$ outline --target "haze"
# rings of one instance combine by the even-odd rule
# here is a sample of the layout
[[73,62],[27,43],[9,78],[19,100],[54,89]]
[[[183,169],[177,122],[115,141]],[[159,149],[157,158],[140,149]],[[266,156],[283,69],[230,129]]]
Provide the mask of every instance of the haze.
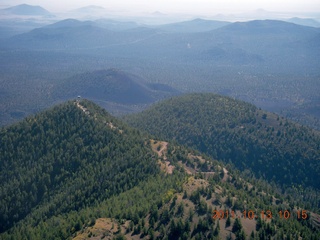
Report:
[[6,7],[25,3],[32,5],[39,5],[50,11],[64,11],[91,5],[101,6],[107,9],[114,10],[118,10],[130,12],[151,12],[158,11],[166,13],[195,13],[199,14],[218,13],[227,13],[251,11],[258,9],[264,9],[269,11],[288,12],[320,12],[320,5],[319,0],[268,0],[264,1],[248,0],[170,0],[138,0],[134,1],[126,0],[111,1],[95,0],[90,1],[86,0],[80,0],[82,1],[74,0],[65,1],[59,0],[55,1],[47,0],[27,0],[23,1],[19,0],[2,0],[1,7]]

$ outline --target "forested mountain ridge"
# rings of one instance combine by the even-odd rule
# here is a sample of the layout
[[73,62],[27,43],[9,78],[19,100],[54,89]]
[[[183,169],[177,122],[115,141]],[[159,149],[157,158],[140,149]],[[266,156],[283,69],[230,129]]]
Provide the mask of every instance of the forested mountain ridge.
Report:
[[[252,237],[256,239],[306,237],[313,239],[319,238],[319,226],[320,218],[317,206],[319,197],[317,192],[305,189],[283,193],[273,185],[257,179],[249,172],[244,173],[191,149],[169,142],[158,140],[129,127],[96,105],[86,100],[79,99],[62,104],[21,122],[0,130],[0,181],[1,239],[88,239],[95,237],[110,239],[157,239],[195,239],[238,238],[242,239]],[[213,219],[214,210],[230,210],[230,218]],[[259,212],[269,210],[273,213],[272,221],[258,218]],[[287,210],[291,215],[289,219],[282,219],[278,212]],[[244,211],[256,213],[257,218],[248,219],[248,215]]]
[[264,177],[279,184],[288,186],[292,184],[320,188],[320,137],[319,132],[294,123],[271,113],[263,111],[248,103],[213,94],[190,94],[169,99],[159,103],[141,113],[129,116],[125,118],[131,125],[163,138],[175,140],[182,144],[195,148],[217,159],[234,164],[238,168],[243,170],[250,169],[259,177]]
[[[317,239],[319,235],[319,224],[320,216],[294,199],[280,193],[274,188],[265,182],[242,174],[238,171],[228,167],[228,170],[219,162],[201,155],[195,151],[166,142],[150,140],[151,148],[158,154],[158,162],[169,161],[173,171],[154,176],[141,182],[131,189],[106,199],[91,207],[43,219],[36,224],[28,217],[2,236],[4,240],[13,237],[21,239],[89,239],[93,238],[102,239],[228,239],[268,239],[272,238],[279,239],[300,238]],[[225,213],[219,217],[215,216],[217,211]],[[266,220],[268,210],[272,214]],[[290,217],[281,215],[285,211]],[[229,218],[226,212],[229,211]]]
[[5,231],[38,207],[42,206],[42,217],[49,217],[63,212],[76,211],[89,206],[100,200],[131,188],[149,176],[159,173],[159,169],[152,159],[153,153],[149,147],[145,145],[145,141],[137,131],[131,129],[91,102],[84,100],[71,101],[29,118],[19,123],[0,130],[0,219],[1,225],[0,232]]

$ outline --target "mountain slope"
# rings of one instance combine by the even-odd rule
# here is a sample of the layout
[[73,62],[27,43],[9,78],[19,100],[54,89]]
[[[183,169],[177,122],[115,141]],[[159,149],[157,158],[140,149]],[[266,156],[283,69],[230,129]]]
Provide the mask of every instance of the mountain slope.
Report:
[[76,211],[92,205],[96,202],[131,188],[141,181],[159,172],[156,162],[152,160],[153,153],[139,133],[129,128],[92,103],[85,100],[77,101],[71,101],[53,108],[10,127],[1,129],[0,136],[0,179],[1,183],[0,192],[0,217],[1,227],[0,232],[7,230],[20,220],[24,218],[33,211],[41,206],[43,211],[39,217],[48,217],[71,211]]
[[211,155],[213,157],[233,164],[240,169],[251,169],[257,176],[272,180],[279,184],[288,186],[294,184],[319,188],[320,164],[320,138],[319,133],[288,121],[274,114],[262,111],[250,104],[213,94],[190,94],[164,101],[141,113],[125,118],[131,125],[147,131],[152,134],[177,141]]
[[[136,239],[140,238],[199,239],[253,236],[260,238],[308,237],[316,239],[319,235],[319,213],[317,192],[307,189],[297,188],[284,194],[273,186],[261,180],[256,179],[248,172],[242,173],[194,150],[168,142],[153,139],[119,121],[91,102],[84,100],[77,100],[62,104],[0,131],[0,178],[1,224],[0,239],[59,239],[122,238]],[[214,218],[215,210],[230,211],[230,217]],[[291,218],[285,220],[278,216],[279,209],[291,213]],[[274,214],[271,221],[265,218],[267,209]],[[265,216],[258,216],[261,211],[266,212]],[[257,218],[251,216],[254,211]],[[250,216],[243,211],[251,212]]]
[[[19,223],[10,231],[0,236],[4,239],[16,238],[17,239],[24,238],[41,239],[45,238],[56,239],[65,239],[69,238],[78,239],[102,238],[151,239],[155,238],[166,239],[203,239],[218,238],[225,239],[229,237],[238,238],[253,236],[260,239],[271,238],[299,237],[311,239],[317,239],[320,233],[318,223],[320,216],[309,209],[304,209],[305,205],[295,201],[301,197],[287,198],[267,183],[242,174],[228,167],[228,170],[218,162],[197,154],[196,152],[167,142],[151,140],[150,143],[153,150],[158,153],[158,161],[162,164],[165,159],[173,168],[173,172],[163,175],[153,176],[141,182],[129,190],[106,199],[91,207],[38,221],[33,213],[34,221],[29,217]],[[279,216],[279,209],[285,209],[291,216],[287,219]],[[225,213],[217,217],[216,211]],[[186,175],[181,173],[187,171]],[[268,211],[272,213],[272,217]]]

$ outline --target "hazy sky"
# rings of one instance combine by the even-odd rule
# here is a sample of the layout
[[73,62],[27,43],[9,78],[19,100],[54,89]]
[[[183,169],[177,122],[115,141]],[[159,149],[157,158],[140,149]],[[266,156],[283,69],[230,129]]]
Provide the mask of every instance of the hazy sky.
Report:
[[271,11],[290,12],[320,12],[320,0],[0,0],[0,4],[2,7],[15,5],[25,3],[33,5],[40,5],[50,11],[63,11],[78,8],[89,5],[95,5],[104,7],[110,10],[120,10],[138,12],[149,12],[160,11],[166,13],[213,13],[220,13],[239,12],[252,11],[258,9],[263,9]]

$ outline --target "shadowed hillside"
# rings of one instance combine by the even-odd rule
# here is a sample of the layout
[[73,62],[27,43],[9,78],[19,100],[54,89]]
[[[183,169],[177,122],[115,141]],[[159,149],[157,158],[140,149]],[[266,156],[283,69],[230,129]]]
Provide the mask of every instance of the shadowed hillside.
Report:
[[144,112],[125,118],[131,125],[147,131],[152,134],[177,141],[188,146],[193,147],[214,157],[233,164],[241,170],[252,169],[256,176],[265,178],[287,186],[294,184],[319,188],[320,162],[320,133],[284,119],[274,114],[263,111],[248,103],[213,94],[190,94],[164,101],[153,106]]

